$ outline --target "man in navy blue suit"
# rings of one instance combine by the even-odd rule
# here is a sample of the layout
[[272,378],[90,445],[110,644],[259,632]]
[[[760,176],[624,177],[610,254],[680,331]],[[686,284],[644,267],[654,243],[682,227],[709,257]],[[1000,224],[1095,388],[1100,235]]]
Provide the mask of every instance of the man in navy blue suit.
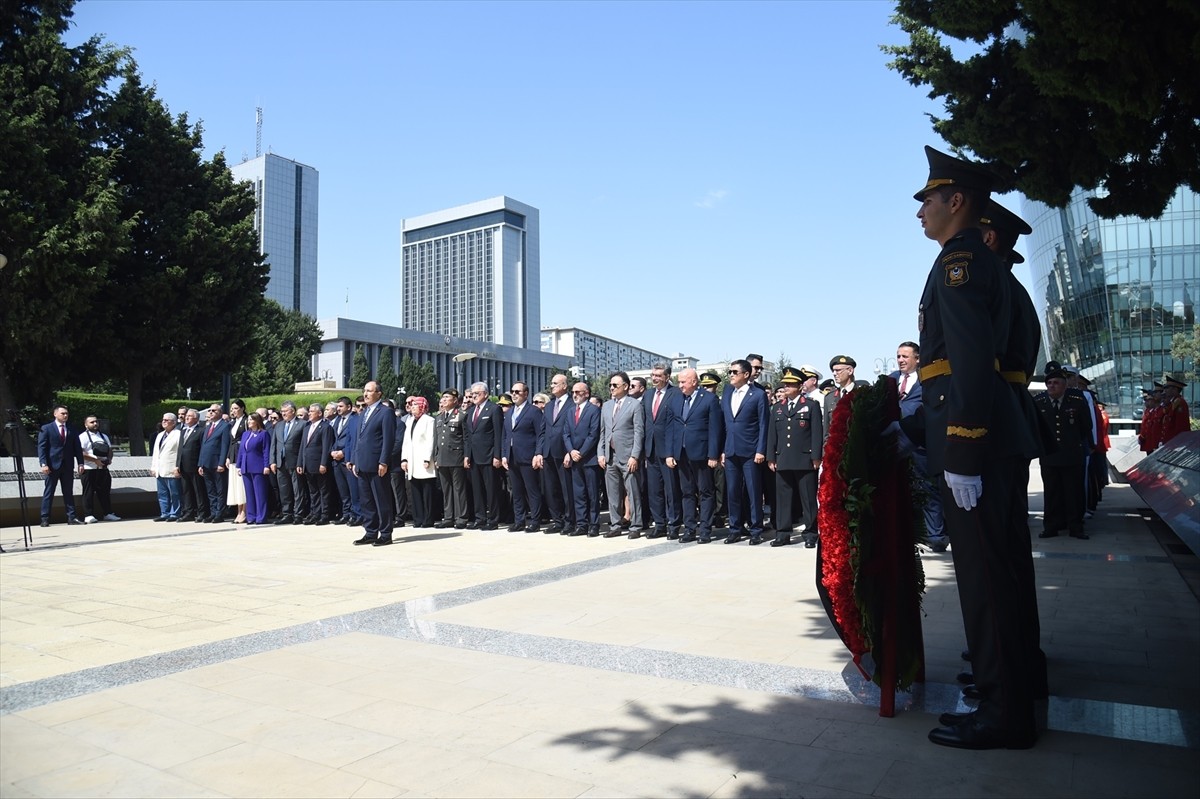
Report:
[[334,441],[331,453],[334,477],[341,502],[341,523],[351,526],[361,524],[361,510],[359,494],[359,482],[352,472],[352,458],[356,445],[360,416],[354,412],[354,404],[349,397],[342,396],[337,401],[337,418],[333,421],[334,431]]
[[565,472],[572,476],[575,526],[566,532],[570,535],[599,536],[600,492],[601,473],[598,466],[597,455],[600,433],[600,410],[590,402],[590,390],[586,382],[577,382],[571,391],[573,404],[563,411],[564,417],[562,439],[567,451],[562,465]]
[[227,481],[225,465],[230,447],[231,431],[230,424],[222,419],[222,407],[215,403],[207,410],[207,421],[202,436],[198,472],[204,480],[209,506],[209,520],[214,523],[222,522],[225,512],[225,505]]
[[530,402],[527,383],[514,382],[511,392],[515,404],[504,418],[504,432],[502,465],[508,471],[512,491],[514,522],[509,528],[510,533],[520,531],[539,532],[542,500],[539,471],[543,464],[542,452],[545,446],[545,428],[543,413]]
[[744,358],[732,362],[728,370],[729,382],[724,391],[721,403],[724,417],[725,441],[722,459],[726,477],[727,503],[729,510],[729,531],[724,543],[733,544],[741,539],[748,516],[750,545],[758,545],[762,542],[763,522],[763,509],[761,504],[751,499],[747,515],[745,505],[745,496],[752,498],[761,496],[760,474],[758,464],[766,462],[767,415],[769,400],[764,389],[751,381],[751,365]]
[[646,495],[654,528],[646,537],[654,538],[669,534],[670,539],[678,538],[681,524],[679,500],[680,487],[678,473],[666,464],[666,460],[671,454],[667,446],[667,434],[672,424],[674,400],[679,391],[671,382],[671,370],[668,364],[659,362],[653,365],[651,371],[652,390],[645,394],[642,401],[646,411],[644,456],[646,467]]
[[[911,341],[906,341],[898,345],[896,358],[899,369],[889,375],[898,382],[899,404],[902,419],[911,416],[921,407],[923,395],[919,375],[919,345]],[[948,548],[949,540],[945,533],[940,492],[928,477],[926,449],[922,446],[916,448],[912,454],[914,470],[926,489],[926,503],[924,507],[924,516],[929,545],[934,552],[943,552]]]
[[388,476],[394,443],[396,419],[393,411],[381,403],[382,397],[378,382],[369,381],[364,388],[363,394],[366,405],[361,414],[362,419],[358,431],[355,451],[351,459],[355,475],[360,481],[360,500],[364,516],[362,537],[354,541],[355,545],[385,546],[391,544],[394,521],[394,501]]
[[41,527],[48,527],[56,485],[61,485],[68,524],[83,524],[76,515],[73,493],[74,474],[83,470],[83,457],[77,433],[72,432],[68,426],[69,410],[65,405],[58,404],[53,410],[54,420],[40,428],[37,447],[40,470],[44,477],[44,487],[41,508]]
[[720,461],[722,413],[717,397],[710,392],[699,389],[699,380],[696,370],[688,368],[679,375],[679,390],[672,394],[671,418],[664,449],[666,466],[678,474],[683,534],[679,543],[687,543],[698,540],[702,543],[710,543],[715,508],[714,471]]

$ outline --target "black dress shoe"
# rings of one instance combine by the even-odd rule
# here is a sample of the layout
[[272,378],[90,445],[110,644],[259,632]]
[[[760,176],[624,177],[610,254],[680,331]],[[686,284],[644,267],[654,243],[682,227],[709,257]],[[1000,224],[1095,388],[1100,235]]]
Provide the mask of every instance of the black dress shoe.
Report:
[[[587,528],[588,531],[587,534],[588,537],[600,537],[599,525],[593,525]],[[582,526],[578,529],[581,531],[584,529]]]
[[531,523],[524,529],[528,533],[533,533],[540,532],[541,528],[539,524],[535,523]]
[[466,529],[475,530],[480,529],[481,525],[478,521],[471,521],[466,525]]
[[557,534],[562,533],[564,529],[564,525],[557,522],[554,522],[549,525],[544,532],[548,535],[553,534]]
[[976,701],[982,700],[982,694],[974,683],[970,685],[966,685],[962,690],[962,694],[964,699]]
[[941,725],[945,727],[954,726],[966,720],[972,716],[975,712],[961,713],[957,713],[947,712],[940,715],[938,720]]
[[[641,537],[641,530],[633,530],[627,534],[627,539],[636,539]],[[623,530],[619,529],[615,531],[615,535],[620,535]],[[646,538],[650,538],[654,536],[648,534]],[[606,538],[607,536],[610,534],[606,534]],[[611,534],[613,531],[610,531]]]
[[[617,528],[611,529],[604,533],[603,532],[603,537],[608,538],[612,538],[617,537],[623,534],[621,529],[619,527]],[[630,537],[633,537],[632,533]]]
[[176,522],[181,523],[189,522],[193,521],[193,517],[190,515],[186,515],[178,518]]
[[445,529],[452,526],[451,523],[444,521],[439,521],[432,526],[436,529]]
[[498,530],[498,524],[493,522],[489,522],[483,525],[479,528],[485,531],[493,531]]
[[781,538],[777,536],[770,544],[771,547],[778,547],[790,545],[792,543],[790,536]]
[[459,530],[466,529],[468,525],[464,522],[458,522],[453,525],[453,528]]
[[981,722],[977,716],[972,716],[952,726],[940,727],[931,731],[928,736],[930,741],[936,744],[949,747],[976,750],[1005,748],[1010,749],[1027,749],[1032,747],[1036,741],[1036,733],[1017,734],[995,728]]
[[1089,535],[1083,532],[1076,533],[1070,533],[1070,537],[1082,540],[1086,540],[1091,539]]
[[752,535],[749,541],[749,546],[756,546],[762,543],[762,539],[761,535]]
[[727,544],[734,544],[741,540],[741,536],[738,534],[732,534],[725,538],[724,543]]
[[41,527],[45,528],[50,527],[50,522],[47,520],[41,520],[40,524],[40,528]]
[[975,682],[974,676],[972,672],[965,671],[959,673],[956,677],[956,681],[965,685],[973,685]]
[[1058,531],[1044,531],[1038,534],[1038,538],[1043,539],[1053,538],[1058,536]]
[[698,538],[693,534],[688,533],[678,538],[679,543],[683,544],[688,543],[695,542]]
[[67,521],[67,525],[81,525],[84,523],[77,518],[73,517],[69,517]]
[[514,523],[507,528],[509,532],[519,532],[524,529],[524,525],[521,523]]
[[700,536],[697,540],[699,544],[708,544],[712,540],[710,536]]
[[326,519],[321,519],[317,521],[316,520],[315,525],[318,526],[326,526],[330,524],[330,520]]
[[376,540],[378,540],[376,536],[363,536],[362,538],[354,540],[353,543],[355,546],[368,545],[374,544]]
[[381,537],[374,541],[372,545],[376,547],[391,545],[393,542],[391,536],[387,537]]
[[362,525],[363,519],[359,517],[351,517],[346,521],[346,526],[353,527],[357,527]]
[[676,540],[680,538],[680,534],[677,530],[671,529],[667,536],[668,540]]
[[[285,515],[278,518],[274,523],[276,525],[289,525],[294,523],[294,517],[290,515]],[[199,519],[196,521],[206,521],[206,519]]]
[[817,540],[814,536],[810,538],[805,538],[804,543],[804,547],[810,549],[816,548],[817,544]]
[[164,522],[168,519],[167,518],[166,516],[160,516],[153,519],[154,522]]
[[315,525],[318,523],[318,519],[312,516],[308,516],[303,520],[302,524],[308,526]]

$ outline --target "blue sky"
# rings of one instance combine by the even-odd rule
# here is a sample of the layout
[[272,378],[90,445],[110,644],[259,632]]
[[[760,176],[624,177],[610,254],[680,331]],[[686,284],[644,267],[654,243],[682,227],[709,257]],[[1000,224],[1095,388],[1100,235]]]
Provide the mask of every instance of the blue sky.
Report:
[[[849,354],[864,378],[905,339],[916,339],[917,302],[938,245],[923,237],[912,196],[927,174],[923,144],[945,149],[926,117],[941,108],[891,70],[879,45],[905,42],[903,32],[889,24],[893,4],[879,1],[803,2],[256,2],[83,0],[76,8],[71,42],[97,34],[132,49],[141,71],[172,111],[202,122],[207,155],[223,149],[232,164],[255,153],[255,107],[264,108],[263,149],[315,167],[320,173],[319,318],[340,316],[398,325],[401,219],[503,194],[539,208],[541,216],[541,319],[543,326],[577,326],[665,354],[680,352],[711,362],[757,352],[826,368],[832,355]],[[1020,214],[1018,194],[1000,200]]]

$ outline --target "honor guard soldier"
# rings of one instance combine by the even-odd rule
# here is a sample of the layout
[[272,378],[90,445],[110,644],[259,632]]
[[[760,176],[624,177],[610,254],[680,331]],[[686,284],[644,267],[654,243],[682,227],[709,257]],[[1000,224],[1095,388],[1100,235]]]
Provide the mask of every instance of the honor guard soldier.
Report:
[[1047,390],[1035,397],[1035,404],[1054,436],[1054,447],[1040,459],[1044,498],[1044,522],[1039,538],[1053,538],[1065,527],[1073,538],[1085,539],[1089,537],[1084,531],[1085,487],[1085,462],[1094,445],[1088,402],[1078,393],[1067,390],[1067,375],[1058,363],[1051,361],[1046,364],[1045,382]]
[[1188,404],[1180,394],[1186,385],[1181,379],[1172,375],[1165,378],[1161,405],[1159,425],[1159,443],[1167,443],[1175,436],[1190,429],[1190,413]]
[[920,333],[922,412],[900,420],[901,427],[915,443],[926,445],[930,477],[937,482],[942,495],[946,530],[953,546],[955,571],[980,703],[977,711],[967,714],[944,714],[928,736],[935,744],[968,749],[1027,748],[1036,743],[1033,674],[1028,665],[1036,656],[1035,644],[1025,630],[1027,585],[1021,575],[1032,572],[1032,555],[1020,521],[1014,518],[1020,462],[1034,454],[1034,442],[1013,393],[999,372],[997,359],[1007,348],[1012,316],[1007,270],[986,246],[979,225],[996,179],[984,166],[956,159],[926,146],[929,171],[927,182],[913,197],[922,204],[917,214],[926,235],[942,247],[928,275],[917,314]]
[[778,506],[776,516],[776,535],[771,547],[789,545],[793,530],[801,531],[806,548],[816,548],[817,474],[821,461],[824,430],[820,405],[801,392],[805,382],[816,377],[815,373],[785,366],[783,373],[784,400],[771,408],[767,440],[767,459],[770,470],[774,473]]

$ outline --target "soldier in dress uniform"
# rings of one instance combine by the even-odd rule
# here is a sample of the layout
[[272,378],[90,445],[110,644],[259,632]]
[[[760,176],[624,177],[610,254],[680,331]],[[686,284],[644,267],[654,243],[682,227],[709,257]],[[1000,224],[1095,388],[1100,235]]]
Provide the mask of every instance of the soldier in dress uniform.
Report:
[[439,403],[439,414],[434,418],[435,425],[432,458],[437,470],[443,501],[443,513],[442,520],[434,524],[435,528],[444,529],[452,526],[457,529],[465,529],[472,518],[468,503],[467,477],[464,467],[465,448],[464,421],[466,414],[460,407],[459,392],[453,388],[447,388],[442,393]]
[[824,430],[820,405],[802,393],[803,383],[816,377],[814,373],[786,366],[783,371],[784,401],[773,406],[769,413],[766,455],[769,468],[774,474],[778,506],[776,516],[776,535],[771,547],[789,545],[794,530],[801,531],[806,548],[816,548],[817,474],[821,461]]
[[1085,458],[1094,445],[1088,402],[1077,392],[1071,392],[1067,387],[1068,376],[1057,362],[1051,361],[1046,364],[1045,382],[1047,390],[1035,397],[1035,405],[1054,434],[1054,447],[1040,458],[1044,500],[1043,530],[1038,538],[1053,538],[1065,527],[1072,537],[1085,539],[1089,537],[1084,531],[1085,485]]
[[1014,395],[997,368],[997,359],[1007,348],[1012,319],[1011,298],[1007,270],[985,244],[979,225],[996,178],[983,166],[960,160],[925,147],[930,170],[926,184],[913,197],[922,203],[917,215],[927,235],[942,247],[930,270],[918,310],[923,398],[921,413],[900,420],[900,426],[914,443],[926,445],[930,477],[937,482],[942,496],[946,531],[950,538],[962,612],[980,700],[978,710],[968,714],[944,714],[928,736],[935,744],[968,749],[1029,748],[1036,740],[1032,674],[1027,664],[1036,654],[1025,626],[1024,577],[1030,552],[1015,516],[1022,511],[1015,495],[1021,460],[1034,454],[1034,441]]
[[1159,426],[1159,437],[1160,443],[1167,443],[1176,435],[1190,430],[1190,412],[1188,404],[1181,394],[1186,385],[1181,379],[1173,375],[1168,375],[1164,381],[1162,407]]

